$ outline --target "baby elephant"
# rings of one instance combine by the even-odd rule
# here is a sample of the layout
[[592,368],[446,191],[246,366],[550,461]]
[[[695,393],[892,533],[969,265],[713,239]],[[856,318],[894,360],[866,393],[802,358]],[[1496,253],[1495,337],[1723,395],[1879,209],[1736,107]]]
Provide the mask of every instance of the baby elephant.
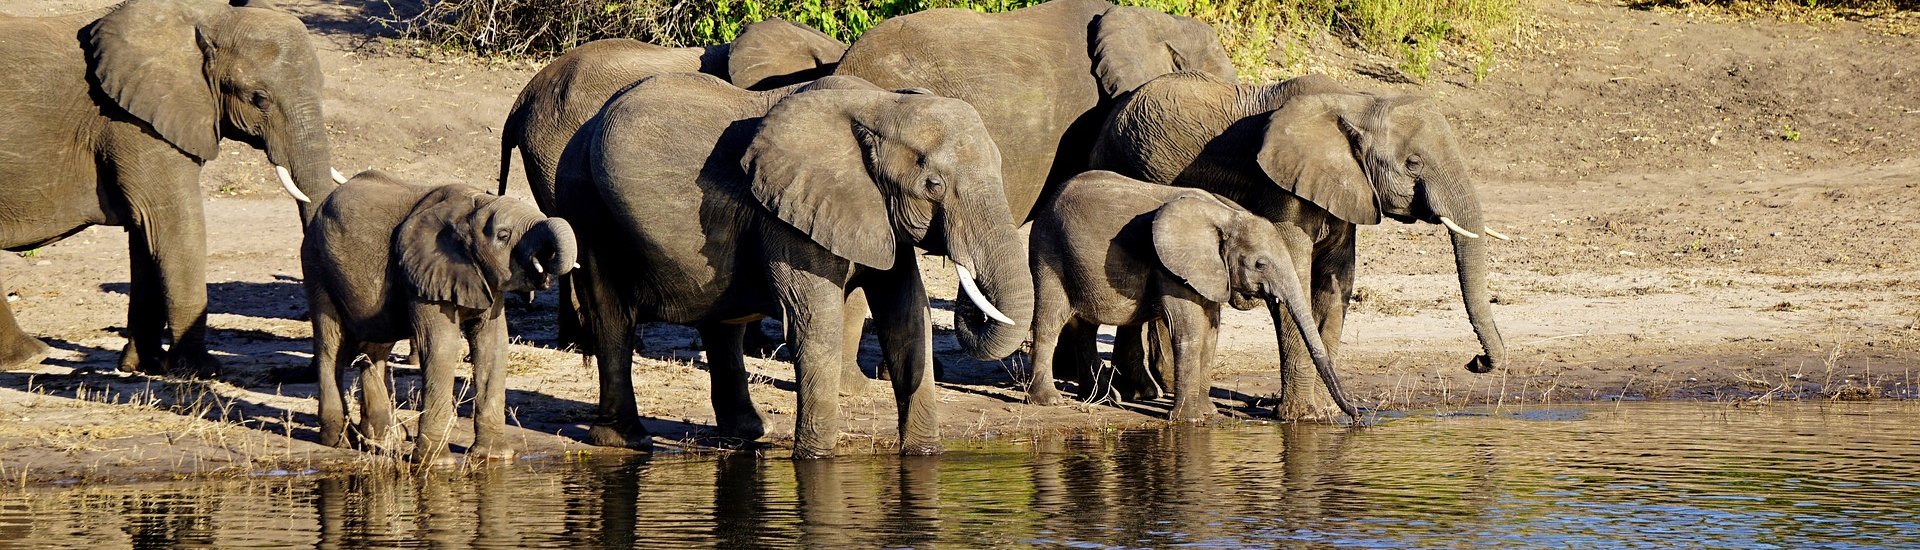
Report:
[[[1355,412],[1342,393],[1298,277],[1308,266],[1288,255],[1285,238],[1306,239],[1305,235],[1285,235],[1270,222],[1206,191],[1150,184],[1105,171],[1083,173],[1065,183],[1055,199],[1036,213],[1030,238],[1030,260],[1036,290],[1032,375],[1028,400],[1034,404],[1053,405],[1062,399],[1052,383],[1055,352],[1062,340],[1076,352],[1059,356],[1098,360],[1092,349],[1098,325],[1133,326],[1164,318],[1172,336],[1175,368],[1173,421],[1202,421],[1216,414],[1208,392],[1223,301],[1242,311],[1273,302],[1283,304],[1304,336],[1315,365],[1339,407],[1351,417]],[[1098,372],[1097,365],[1070,365],[1072,369]]]
[[514,454],[504,439],[507,326],[503,313],[505,293],[543,289],[572,268],[576,259],[576,239],[566,220],[546,217],[532,204],[462,185],[427,187],[408,184],[375,170],[357,175],[325,197],[307,228],[301,253],[319,367],[321,443],[345,447],[345,372],[362,352],[368,355],[372,365],[362,377],[362,413],[357,435],[369,447],[389,451],[401,434],[394,424],[385,358],[395,341],[411,339],[425,374],[424,403],[413,460],[449,461],[447,442],[455,417],[455,370],[467,353],[473,365],[475,439],[468,456],[510,460]]

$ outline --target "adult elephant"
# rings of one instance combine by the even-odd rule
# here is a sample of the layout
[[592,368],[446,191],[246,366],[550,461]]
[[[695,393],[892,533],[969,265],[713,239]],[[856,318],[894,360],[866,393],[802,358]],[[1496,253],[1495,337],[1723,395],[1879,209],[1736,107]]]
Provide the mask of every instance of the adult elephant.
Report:
[[[745,324],[767,316],[781,316],[793,337],[799,392],[794,457],[830,457],[839,434],[838,387],[843,370],[843,311],[847,294],[857,286],[868,294],[898,405],[902,454],[928,454],[940,451],[931,365],[931,325],[915,249],[949,257],[982,316],[960,319],[979,333],[1028,333],[1033,287],[1000,179],[1000,154],[974,109],[955,99],[881,90],[857,78],[837,76],[773,91],[747,92],[706,74],[674,74],[649,78],[613,99],[580,131],[563,156],[556,198],[561,215],[573,223],[583,251],[574,282],[583,302],[583,324],[594,339],[601,386],[599,411],[588,440],[603,447],[640,444],[646,436],[633,402],[630,349],[634,322],[653,320],[697,326],[706,345],[715,410],[721,434],[750,440],[763,434],[762,422],[748,395],[740,338]],[[1021,337],[977,341],[968,352],[992,360],[1015,352]]]
[[[1112,100],[1158,75],[1179,70],[1202,70],[1229,80],[1236,78],[1233,67],[1213,30],[1203,22],[1146,8],[1118,7],[1104,0],[1057,0],[1005,13],[989,14],[963,9],[935,9],[885,20],[862,35],[847,51],[835,73],[858,76],[886,88],[918,87],[968,102],[979,112],[989,133],[1003,151],[1002,172],[1010,211],[1017,222],[1026,222],[1044,190],[1086,170],[1085,157]],[[1027,340],[1027,334],[975,334],[963,323],[956,323],[957,337],[964,343],[993,338],[992,346],[1005,345],[1004,339]],[[964,301],[956,314],[978,316]]]
[[562,153],[574,133],[618,92],[647,77],[663,74],[700,72],[720,77],[745,90],[766,90],[814,80],[832,73],[847,46],[820,31],[775,18],[746,25],[733,43],[702,47],[670,48],[624,38],[598,40],[570,49],[534,75],[520,93],[505,121],[500,151],[499,194],[506,194],[513,151],[518,148],[534,202],[544,211],[552,212],[555,173]]
[[[205,231],[198,174],[206,161],[216,157],[222,137],[264,149],[287,191],[301,201],[302,221],[313,215],[313,203],[336,186],[321,111],[321,71],[303,24],[288,14],[216,0],[131,0],[107,12],[44,18],[0,17],[0,57],[8,61],[0,76],[0,249],[26,250],[56,242],[91,225],[125,226],[129,232],[131,269],[128,315],[129,342],[121,355],[121,369],[149,373],[213,373],[219,365],[206,351]],[[32,366],[45,357],[48,347],[21,331],[10,311],[0,304],[0,370]]]
[[[732,43],[705,47],[670,48],[629,39],[606,39],[588,43],[567,51],[534,75],[523,89],[505,120],[500,153],[499,194],[506,195],[514,150],[519,149],[530,193],[542,212],[554,213],[554,178],[561,155],[570,139],[617,92],[647,77],[663,74],[700,72],[721,77],[743,89],[764,90],[810,81],[832,73],[847,46],[818,30],[775,18],[748,24]],[[577,315],[569,278],[560,280],[561,307],[557,314],[556,340],[560,346],[580,346]],[[772,349],[778,344],[757,330],[748,333],[758,350]]]
[[[1225,196],[1286,231],[1303,235],[1311,246],[1290,252],[1296,257],[1311,257],[1309,292],[1323,342],[1336,352],[1356,267],[1356,225],[1380,223],[1382,216],[1406,223],[1423,222],[1442,224],[1450,230],[1465,309],[1484,351],[1466,364],[1471,372],[1486,373],[1505,363],[1505,347],[1491,312],[1486,235],[1505,238],[1485,226],[1482,209],[1458,141],[1444,118],[1432,110],[1408,106],[1413,99],[1355,93],[1322,76],[1307,76],[1269,85],[1239,85],[1205,73],[1181,72],[1153,79],[1115,106],[1090,157],[1091,165],[1156,183],[1204,189]],[[1300,335],[1281,306],[1272,306],[1283,365],[1281,418],[1327,418],[1339,413],[1318,378]],[[1119,338],[1120,345],[1135,345],[1140,338]]]

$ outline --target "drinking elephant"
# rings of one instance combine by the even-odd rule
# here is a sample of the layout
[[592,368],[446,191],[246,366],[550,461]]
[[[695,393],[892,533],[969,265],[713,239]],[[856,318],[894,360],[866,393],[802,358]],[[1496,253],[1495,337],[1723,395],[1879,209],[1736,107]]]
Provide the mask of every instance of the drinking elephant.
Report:
[[[1449,229],[1466,310],[1484,351],[1466,364],[1472,372],[1487,372],[1505,363],[1505,346],[1493,319],[1488,288],[1487,235],[1505,238],[1487,227],[1459,144],[1443,116],[1428,109],[1409,106],[1413,99],[1355,93],[1324,77],[1308,76],[1268,85],[1239,85],[1208,74],[1184,71],[1151,80],[1115,106],[1089,159],[1094,166],[1151,182],[1203,189],[1222,195],[1286,230],[1303,232],[1311,239],[1289,250],[1295,257],[1312,259],[1309,289],[1321,339],[1336,353],[1356,267],[1355,226],[1378,223],[1382,216],[1400,221],[1444,224]],[[1312,377],[1300,333],[1295,332],[1282,305],[1270,307],[1281,343],[1283,418],[1319,418],[1333,413],[1325,389]],[[1118,345],[1133,346],[1140,339],[1121,337]]]
[[571,269],[577,257],[576,241],[566,220],[547,217],[523,200],[490,195],[478,188],[457,184],[433,187],[408,184],[378,171],[358,174],[323,201],[307,231],[300,251],[314,334],[314,352],[319,371],[320,443],[338,447],[346,446],[345,374],[364,351],[372,364],[362,377],[360,437],[370,448],[391,450],[396,430],[386,369],[387,352],[400,340],[411,339],[426,376],[415,460],[444,458],[456,408],[455,371],[467,354],[473,368],[475,438],[467,456],[509,460],[514,455],[504,438],[507,335],[503,296],[507,293],[540,290]]
[[[533,76],[520,93],[505,122],[500,150],[499,195],[507,192],[513,150],[519,149],[530,193],[542,211],[553,212],[554,176],[561,154],[574,133],[619,91],[647,77],[661,74],[701,72],[721,77],[744,89],[765,90],[813,80],[831,73],[847,46],[814,29],[775,18],[746,25],[733,43],[704,47],[669,48],[628,39],[604,39],[581,45],[562,54]],[[557,314],[557,341],[560,346],[580,346],[576,308],[568,279],[560,280],[561,306]],[[774,347],[759,330],[750,332],[760,350]]]
[[[1065,182],[1054,198],[1036,211],[1029,244],[1035,289],[1034,342],[1029,403],[1051,405],[1061,400],[1052,380],[1056,344],[1080,349],[1064,356],[1097,362],[1093,349],[1098,325],[1135,326],[1159,319],[1168,325],[1175,367],[1173,421],[1203,421],[1215,415],[1210,383],[1223,301],[1244,312],[1264,303],[1283,307],[1303,334],[1314,365],[1341,410],[1357,418],[1341,391],[1329,354],[1320,339],[1298,276],[1309,268],[1306,256],[1291,256],[1290,249],[1304,249],[1308,238],[1295,227],[1282,228],[1205,191],[1150,184],[1106,171],[1090,171]],[[1103,384],[1089,377],[1080,381],[1083,391],[1094,395]],[[1097,365],[1082,364],[1077,372],[1098,373]]]
[[[286,191],[300,201],[303,222],[314,210],[308,198],[321,199],[336,185],[321,110],[321,71],[304,25],[290,14],[215,0],[130,0],[107,12],[42,18],[0,17],[0,57],[8,60],[0,76],[0,248],[17,252],[52,244],[91,225],[125,226],[129,233],[131,273],[127,326],[129,340],[120,358],[121,369],[149,373],[214,373],[219,366],[206,350],[205,230],[199,176],[203,164],[217,155],[222,137],[264,150]],[[46,345],[24,333],[4,304],[0,306],[0,370],[36,365],[49,352]]]
[[955,99],[880,90],[857,78],[837,76],[773,91],[747,92],[706,74],[674,74],[650,78],[617,96],[580,133],[563,157],[556,198],[562,215],[574,224],[583,244],[582,268],[573,275],[583,303],[583,324],[595,340],[601,387],[599,413],[588,437],[596,445],[639,445],[647,434],[637,418],[630,373],[632,328],[638,320],[696,325],[706,346],[715,412],[722,435],[750,439],[763,435],[763,423],[748,394],[741,347],[743,325],[769,315],[780,317],[790,332],[799,387],[794,457],[830,457],[839,434],[838,399],[845,299],[852,287],[866,291],[898,404],[902,454],[930,454],[940,450],[927,302],[914,250],[948,257],[983,317],[960,319],[985,336],[968,349],[977,358],[999,358],[1014,352],[1030,329],[1031,281],[1022,247],[1002,193],[999,152],[972,108]]
[[[917,87],[965,101],[978,111],[988,132],[1003,151],[1002,170],[1009,210],[1017,223],[1026,221],[1047,187],[1084,171],[1087,152],[1112,100],[1159,75],[1180,70],[1200,70],[1232,81],[1235,70],[1212,29],[1203,22],[1146,8],[1116,6],[1104,0],[1055,0],[1006,13],[981,13],[964,9],[935,9],[889,19],[866,31],[847,51],[835,73],[860,77],[886,89]],[[978,338],[964,323],[955,326],[962,343]],[[959,314],[978,316],[963,301]]]

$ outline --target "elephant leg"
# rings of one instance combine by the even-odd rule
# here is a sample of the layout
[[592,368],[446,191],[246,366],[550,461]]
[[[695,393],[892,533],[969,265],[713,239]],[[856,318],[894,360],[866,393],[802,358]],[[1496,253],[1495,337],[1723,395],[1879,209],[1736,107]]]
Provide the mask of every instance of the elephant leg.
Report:
[[1216,415],[1216,409],[1210,398],[1211,384],[1210,371],[1217,345],[1220,310],[1217,303],[1202,304],[1190,299],[1169,296],[1163,299],[1162,304],[1173,345],[1173,359],[1177,370],[1174,388],[1175,398],[1170,420],[1184,422],[1203,422]]
[[[866,292],[859,288],[855,288],[847,295],[846,304],[842,310],[843,320],[842,337],[844,342],[843,355],[847,367],[842,376],[840,391],[843,396],[856,395],[864,390],[868,380],[859,363],[859,355],[868,307]],[[876,376],[882,380],[888,380],[890,374],[886,365],[876,369]]]
[[582,327],[580,319],[580,302],[573,288],[572,275],[557,277],[556,290],[556,315],[555,320],[556,348],[565,349],[570,348],[584,354],[591,355],[595,352],[589,348],[590,339],[581,334]]
[[128,340],[122,351],[119,366],[120,371],[158,375],[166,374],[162,361],[165,355],[162,333],[166,325],[165,305],[162,295],[163,287],[160,282],[148,239],[144,237],[145,229],[129,228],[129,279],[126,335]]
[[359,347],[369,360],[369,365],[362,373],[360,379],[361,416],[358,430],[362,438],[362,446],[380,453],[397,452],[403,431],[398,429],[394,420],[394,405],[388,360],[394,343],[366,343]]
[[1060,358],[1059,343],[1065,329],[1073,320],[1074,315],[1067,295],[1059,279],[1050,272],[1035,272],[1035,311],[1033,323],[1033,345],[1030,356],[1030,375],[1026,401],[1030,404],[1045,406],[1054,406],[1062,404],[1064,400],[1055,383],[1055,364]]
[[[788,257],[776,252],[771,270],[772,279],[787,316],[784,320],[796,349],[794,365],[799,388],[797,395],[797,419],[793,457],[799,459],[832,457],[840,432],[839,395],[838,388],[844,366],[842,355],[844,344],[840,334],[844,321],[842,314],[845,292],[838,281],[827,280],[821,273],[845,272],[846,267],[811,265],[817,263],[834,263],[840,260],[823,261],[804,252]],[[773,250],[806,249],[799,246],[784,247],[774,246]]]
[[1145,325],[1146,329],[1143,341],[1145,348],[1145,363],[1157,379],[1161,393],[1170,393],[1177,382],[1177,372],[1173,352],[1173,343],[1167,321],[1163,316]]
[[1357,254],[1355,234],[1356,226],[1342,223],[1344,230],[1336,228],[1334,232],[1337,237],[1315,245],[1315,254],[1311,262],[1310,297],[1314,314],[1319,323],[1320,336],[1329,356],[1335,356],[1340,345],[1344,322],[1353,288]]
[[416,441],[411,459],[415,462],[445,464],[453,462],[448,447],[451,431],[457,419],[455,403],[455,373],[461,362],[463,336],[459,319],[453,314],[453,306],[434,303],[413,304],[415,354],[424,374],[424,387]]
[[1076,382],[1080,400],[1091,403],[1113,397],[1113,374],[1098,356],[1097,341],[1099,324],[1082,319],[1073,319],[1063,327],[1060,344],[1055,350],[1056,370],[1064,366],[1066,374]]
[[1112,358],[1116,395],[1121,401],[1138,402],[1160,398],[1161,390],[1155,379],[1154,372],[1149,369],[1149,359],[1146,349],[1148,333],[1145,329],[1146,324],[1117,326]]
[[588,434],[588,444],[599,446],[645,449],[651,445],[651,437],[640,421],[635,401],[631,370],[637,320],[630,296],[618,281],[611,280],[599,268],[597,258],[589,248],[581,257],[582,268],[573,272],[576,291],[584,305],[582,319],[586,334],[593,338],[591,345],[598,368],[599,396],[595,421]]
[[320,421],[320,444],[343,449],[349,445],[346,436],[346,415],[344,373],[351,367],[358,350],[344,333],[331,302],[323,293],[311,301],[315,306],[310,315],[314,338],[314,364],[317,368],[318,406]]
[[[1281,367],[1280,386],[1281,402],[1276,409],[1276,417],[1285,420],[1310,420],[1329,419],[1342,414],[1334,403],[1324,381],[1320,379],[1302,335],[1286,306],[1277,301],[1268,303],[1275,329]],[[1278,228],[1302,280],[1314,285],[1319,284],[1312,275],[1314,246],[1302,231],[1288,224],[1280,224]],[[1318,300],[1322,290],[1317,285],[1306,289],[1313,300]],[[1323,331],[1327,328],[1323,318],[1321,327]]]
[[201,200],[198,196],[197,178],[188,182],[189,191],[180,197],[171,197],[170,216],[162,216],[142,225],[130,240],[137,238],[145,244],[145,254],[135,253],[132,262],[152,262],[164,305],[165,332],[171,344],[166,353],[163,368],[171,375],[212,376],[220,372],[219,363],[206,351],[207,305],[205,268],[206,242]]
[[469,458],[510,461],[516,453],[507,442],[504,433],[506,421],[505,409],[508,332],[502,304],[496,304],[490,315],[474,325],[466,336],[469,343],[469,354],[473,368],[473,386],[476,391],[473,408],[474,442],[467,453]]
[[889,372],[897,408],[901,455],[933,455],[943,452],[937,419],[938,389],[934,379],[929,302],[917,263],[911,251],[903,247],[897,257],[902,258],[891,271],[869,279],[867,292],[876,320],[877,334],[884,359],[882,364]]
[[[50,354],[50,348],[43,342],[26,334],[17,323],[10,306],[0,300],[0,371],[16,370],[37,365]],[[4,285],[0,283],[0,289],[5,289]]]
[[704,342],[710,378],[710,401],[716,416],[719,434],[723,437],[750,441],[757,440],[765,434],[764,422],[751,399],[746,368],[744,364],[743,335],[747,330],[757,330],[758,322],[748,324],[708,323],[699,326],[700,339]]

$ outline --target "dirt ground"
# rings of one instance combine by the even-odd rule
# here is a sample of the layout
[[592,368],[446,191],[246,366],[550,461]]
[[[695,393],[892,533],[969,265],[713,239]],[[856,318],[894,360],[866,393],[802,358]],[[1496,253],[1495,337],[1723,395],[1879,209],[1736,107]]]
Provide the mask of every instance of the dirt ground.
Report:
[[[1497,50],[1499,64],[1484,82],[1473,80],[1470,61],[1444,61],[1424,86],[1396,74],[1391,60],[1330,42],[1312,48],[1309,67],[1363,89],[1424,95],[1449,116],[1472,157],[1490,220],[1516,240],[1494,247],[1496,312],[1512,358],[1509,370],[1476,376],[1460,367],[1478,348],[1465,318],[1443,228],[1392,224],[1362,229],[1357,295],[1338,360],[1348,391],[1366,406],[1386,410],[1614,399],[1694,399],[1750,402],[1774,399],[1914,398],[1920,349],[1920,252],[1911,248],[1920,218],[1920,41],[1875,22],[1738,21],[1578,0],[1536,0],[1524,29]],[[126,318],[126,236],[120,229],[96,227],[34,253],[0,255],[8,300],[27,329],[59,350],[38,369],[0,373],[0,481],[101,481],[380,463],[316,445],[315,386],[299,381],[311,351],[297,260],[297,215],[258,152],[229,141],[202,178],[208,198],[211,345],[230,373],[211,382],[123,375],[113,370]],[[423,182],[494,186],[500,126],[509,103],[538,64],[422,58],[384,39],[364,18],[384,2],[281,0],[313,28],[327,80],[325,106],[337,164],[346,173],[373,166]],[[551,293],[514,308],[510,430],[525,456],[617,452],[582,445],[596,390],[595,375],[573,354],[551,349]],[[1167,403],[1122,409],[1092,403],[1044,409],[1020,403],[1022,360],[986,363],[965,359],[942,330],[935,347],[954,375],[941,389],[943,434],[950,438],[1018,438],[1035,430],[1113,428],[1153,423]],[[690,329],[650,325],[646,359],[636,362],[640,409],[663,449],[700,448],[699,434],[712,423],[703,364]],[[1259,416],[1277,390],[1272,323],[1259,312],[1228,312],[1215,381],[1224,416]],[[894,408],[887,385],[875,382],[844,401],[844,452],[886,451],[893,439]],[[794,376],[788,362],[754,359],[755,395],[778,444],[792,432]],[[0,0],[0,12],[21,15],[59,13],[109,4],[107,0]],[[955,288],[944,263],[923,260],[939,308]],[[418,372],[401,367],[402,397],[417,397]]]

